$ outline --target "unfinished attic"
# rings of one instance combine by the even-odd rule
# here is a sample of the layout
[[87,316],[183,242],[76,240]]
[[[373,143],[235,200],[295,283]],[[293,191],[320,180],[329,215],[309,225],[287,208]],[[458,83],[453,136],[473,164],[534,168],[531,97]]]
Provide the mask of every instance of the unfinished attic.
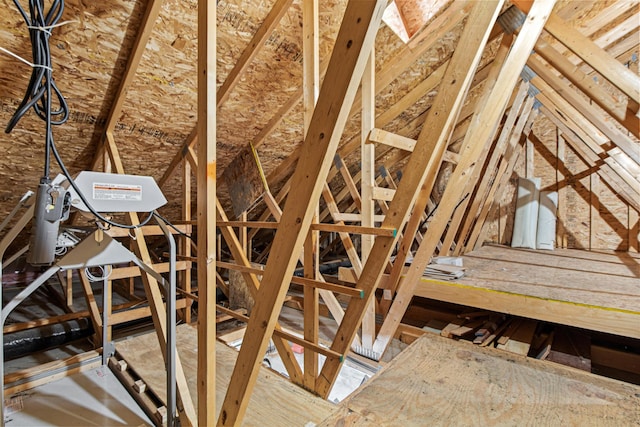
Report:
[[0,122],[7,130],[0,138],[0,235],[3,351],[0,355],[3,425],[331,426],[518,425],[640,425],[640,0],[110,0],[4,0],[0,24]]

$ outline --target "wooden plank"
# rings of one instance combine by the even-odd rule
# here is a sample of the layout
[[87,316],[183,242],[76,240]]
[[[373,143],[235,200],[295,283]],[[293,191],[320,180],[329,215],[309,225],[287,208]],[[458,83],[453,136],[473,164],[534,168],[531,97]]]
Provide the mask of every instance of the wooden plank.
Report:
[[561,182],[568,178],[564,173],[566,156],[566,143],[563,135],[559,129],[557,129],[556,162],[556,190],[558,193],[558,205],[557,212],[558,220],[557,227],[556,246],[562,248],[567,248],[567,238],[568,238],[566,229],[567,223],[567,190],[565,185],[560,185]]
[[[351,225],[326,223],[315,223],[310,226],[311,230],[331,232],[340,232],[356,234],[365,234],[389,236],[393,236],[396,230],[373,227],[367,227]],[[223,227],[245,227],[254,228],[277,229],[279,223],[275,222],[255,221],[219,221],[216,226]]]
[[[339,222],[361,222],[363,217],[359,214],[351,213],[346,213],[338,212],[333,215],[334,221]],[[374,222],[384,222],[385,218],[385,215],[376,214],[374,217]]]
[[[138,277],[142,275],[142,272],[139,267],[135,266],[131,267],[121,267],[112,269],[110,276],[109,276],[111,280],[115,280],[127,278]],[[151,268],[152,268],[159,273],[164,273],[168,272],[170,266],[168,262],[164,263],[150,264]],[[186,270],[188,263],[183,261],[177,261],[176,264],[176,271]]]
[[[220,231],[228,246],[237,265],[236,270],[243,272],[243,277],[254,300],[257,298],[257,293],[260,286],[260,282],[257,278],[257,274],[262,275],[263,271],[257,272],[253,268],[241,246],[236,235],[230,227],[220,227]],[[298,383],[302,383],[302,372],[289,345],[284,340],[275,338],[274,343],[287,372],[291,380]],[[216,197],[216,211],[217,219],[223,221],[229,221],[223,207]],[[280,329],[279,323],[276,323],[275,329]],[[218,260],[217,265],[224,265],[224,263]]]
[[538,40],[536,47],[536,53],[543,58],[573,84],[579,89],[589,96],[590,99],[602,108],[633,134],[640,139],[640,128],[639,121],[634,112],[616,99],[592,78],[583,72],[560,53],[543,40]]
[[[191,193],[192,189],[191,180],[191,165],[187,162],[183,162],[182,191],[183,189],[182,208],[182,221],[191,221],[192,215],[192,200]],[[188,293],[191,293],[192,281],[192,276],[191,272],[192,262],[187,262],[185,269],[179,276],[178,286]],[[184,236],[179,240],[179,252],[186,257],[191,257],[191,238]],[[189,300],[183,312],[183,318],[186,323],[191,323],[191,311],[192,301]],[[192,226],[187,224],[185,232],[190,237],[192,233]]]
[[369,141],[386,145],[395,148],[401,149],[407,151],[412,152],[415,146],[416,141],[412,139],[380,129],[375,128],[370,131],[369,137]]
[[423,241],[395,298],[388,315],[380,331],[375,348],[380,354],[385,349],[412,298],[414,289],[433,254],[440,237],[448,222],[455,205],[461,198],[465,185],[484,146],[492,140],[515,85],[530,53],[556,1],[549,1],[536,1],[528,15],[521,32],[527,36],[517,38],[508,55],[500,71],[495,84],[484,102],[484,107],[476,116],[465,138],[461,159],[450,178],[437,211],[431,221],[429,237]]
[[[490,28],[494,23],[503,1],[494,2],[477,2],[462,33],[457,49],[455,50],[435,101],[430,110],[413,152],[406,167],[406,172],[399,184],[397,192],[383,223],[383,227],[402,229],[416,199],[416,194],[429,173],[434,174],[438,168],[460,109],[478,64],[482,50],[488,39]],[[356,329],[360,322],[365,308],[373,298],[389,256],[394,248],[395,238],[378,237],[358,282],[358,288],[365,290],[365,298],[361,300],[352,300],[345,314],[345,318],[338,329],[331,348],[339,352],[344,352],[355,335]],[[323,367],[319,377],[317,389],[323,396],[327,396],[338,372],[339,364],[328,360]]]
[[197,249],[198,311],[198,345],[197,368],[198,386],[197,390],[198,402],[197,425],[214,426],[216,417],[216,397],[215,393],[216,371],[216,307],[216,217],[215,212],[217,164],[216,151],[216,122],[217,118],[216,75],[216,39],[217,18],[216,5],[204,0],[198,0],[198,107],[197,134],[198,146],[197,193],[198,245]]
[[505,336],[508,334],[509,339],[503,343],[498,343],[497,348],[525,356],[528,354],[537,324],[536,320],[528,319],[523,319],[514,330],[505,332]]
[[[545,25],[545,29],[600,74],[634,101],[640,104],[640,77],[625,67],[592,41],[556,15],[552,14]],[[512,2],[526,13],[531,6],[531,0],[515,0]]]
[[394,189],[379,187],[377,187],[377,186],[373,188],[372,195],[372,199],[379,200],[388,201],[392,201],[394,196],[395,196],[396,190]]
[[[361,177],[360,181],[362,226],[369,227],[375,227],[375,203],[373,192],[376,186],[375,173],[375,145],[368,144],[368,137],[375,125],[376,114],[375,101],[375,44],[371,50],[362,79],[361,88],[362,109],[361,118],[361,142],[360,146],[361,166]],[[361,344],[364,349],[368,350],[372,349],[376,331],[375,312],[375,302],[371,301],[365,310],[362,322]],[[361,260],[365,264],[374,243],[374,235],[361,235]]]
[[226,395],[219,420],[219,425],[235,425],[243,418],[256,380],[259,366],[276,322],[278,313],[287,291],[286,280],[292,273],[305,237],[308,232],[312,217],[330,166],[330,162],[336,150],[371,49],[387,2],[381,0],[374,2],[349,2],[338,34],[325,79],[332,82],[331,86],[323,85],[308,132],[302,147],[303,153],[293,178],[289,198],[297,203],[287,203],[274,240],[252,316],[247,326],[247,334],[232,375],[231,385]]
[[589,217],[590,221],[589,236],[589,249],[596,249],[598,246],[598,220],[600,217],[600,202],[599,198],[600,190],[600,186],[599,175],[593,172],[590,176],[590,212]]
[[548,67],[546,67],[536,55],[532,55],[527,62],[531,69],[541,77],[534,77],[531,81],[538,89],[544,92],[553,91],[562,94],[562,98],[577,111],[567,111],[567,108],[563,108],[563,113],[572,115],[579,114],[583,115],[594,126],[608,138],[636,163],[640,163],[640,154],[636,143],[634,142],[614,125],[609,118],[604,116],[591,105],[579,94],[567,84],[563,82],[560,78],[554,75]]

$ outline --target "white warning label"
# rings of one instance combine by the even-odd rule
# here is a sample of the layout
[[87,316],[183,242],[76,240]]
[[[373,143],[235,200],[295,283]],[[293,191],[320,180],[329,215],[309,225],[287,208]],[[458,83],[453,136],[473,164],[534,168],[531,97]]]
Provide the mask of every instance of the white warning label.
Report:
[[142,201],[142,186],[138,185],[119,184],[99,183],[93,183],[93,200],[108,200],[131,201]]

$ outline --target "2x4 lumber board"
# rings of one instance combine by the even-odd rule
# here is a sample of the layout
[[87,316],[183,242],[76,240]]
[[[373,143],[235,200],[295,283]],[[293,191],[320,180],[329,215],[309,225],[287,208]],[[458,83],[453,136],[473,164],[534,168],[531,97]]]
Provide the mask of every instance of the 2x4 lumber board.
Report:
[[638,138],[640,138],[640,130],[639,119],[635,116],[635,112],[629,109],[627,105],[617,100],[592,78],[583,72],[563,55],[556,50],[543,40],[538,40],[536,47],[536,54],[539,55],[592,100],[614,118],[628,130]]
[[[362,218],[361,214],[337,212],[333,216],[334,221],[339,222],[361,222]],[[374,217],[374,222],[384,222],[385,218],[385,215],[376,214]]]
[[197,247],[198,313],[198,363],[197,367],[198,387],[198,405],[197,424],[203,426],[211,426],[215,424],[216,412],[215,382],[216,378],[216,240],[216,174],[217,170],[216,145],[216,132],[217,110],[216,83],[217,5],[206,0],[198,0],[198,69],[197,124],[198,154],[197,185],[197,231],[198,243]]
[[86,276],[86,274],[83,270],[79,270],[79,274],[86,302],[89,309],[90,317],[95,333],[96,337],[101,340],[102,334],[102,318],[92,289],[91,284]]
[[[458,231],[463,239],[471,223],[479,213],[481,203],[486,200],[486,194],[493,183],[499,160],[503,158],[509,149],[509,144],[512,134],[519,134],[522,130],[533,105],[534,99],[529,97],[525,104],[525,98],[528,85],[523,84],[517,94],[516,99],[508,114],[499,136],[494,144],[493,152],[484,166],[484,174],[480,174],[483,168],[477,166],[467,183],[467,188],[465,192],[469,196],[465,198],[455,210],[454,216],[450,222],[442,246],[445,251],[449,252]],[[482,163],[488,154],[487,149],[477,161]],[[460,227],[465,211],[467,216],[467,221]],[[515,126],[517,118],[521,124],[520,130]]]
[[[166,361],[166,351],[167,329],[165,312],[163,302],[163,297],[156,279],[145,272],[142,272],[142,281],[151,310],[155,330],[163,355]],[[180,421],[186,426],[195,425],[196,415],[195,408],[192,400],[179,356],[177,353],[175,358],[176,366],[176,378],[178,394],[182,407],[179,413]],[[151,265],[152,263],[148,248],[142,231],[139,226],[132,230],[135,238],[132,243],[136,255],[147,265]],[[112,133],[106,131],[106,152],[116,173],[121,174],[125,173],[123,165]],[[134,226],[141,225],[137,213],[130,211],[127,215],[128,222]]]
[[[114,268],[109,276],[109,280],[115,280],[127,278],[138,277],[142,275],[140,268],[136,266],[126,267]],[[150,265],[153,269],[159,273],[165,273],[169,271],[170,266],[168,262],[166,263],[159,263]],[[176,271],[181,271],[187,269],[187,262],[182,261],[178,261],[176,264]]]
[[[133,308],[119,311],[109,314],[109,320],[107,326],[113,326],[127,322],[140,319],[147,318],[151,316],[151,309],[147,306],[145,307]],[[176,309],[181,309],[185,308],[188,300],[187,298],[182,298],[177,300],[176,301]]]
[[[637,163],[640,163],[640,151],[637,144],[615,126],[608,117],[605,117],[592,106],[572,88],[558,77],[553,74],[549,68],[545,66],[539,58],[534,54],[528,59],[528,64],[531,68],[539,77],[535,77],[530,81],[540,90],[546,92],[555,92],[562,95],[562,98],[577,111],[577,113],[582,115],[589,121],[627,155]],[[562,111],[566,114],[572,113],[572,111]],[[640,123],[638,119],[636,124]]]
[[[291,276],[290,281],[292,283],[308,287],[319,289],[325,289],[334,292],[357,298],[363,298],[363,293],[361,290],[329,282],[295,276]],[[258,268],[220,261],[217,262],[218,267],[238,271],[245,274],[262,275],[265,271]]]
[[[148,225],[140,227],[140,228],[145,236],[162,236],[164,235],[161,229],[158,225]],[[114,238],[121,237],[131,237],[131,232],[127,229],[113,227],[105,231],[105,233]],[[185,233],[189,229],[189,225],[175,225],[176,230],[169,228],[169,229],[172,234],[176,234],[179,232]]]
[[407,151],[412,152],[415,146],[416,141],[410,138],[405,137],[397,134],[382,130],[382,129],[375,128],[370,131],[369,138],[369,142],[381,143],[389,146]]
[[[365,234],[376,235],[393,236],[398,230],[387,229],[375,227],[368,227],[342,224],[320,223],[311,224],[311,230],[329,232],[342,232],[354,234]],[[254,221],[219,221],[217,224],[218,227],[240,227],[272,229],[277,229],[278,225],[278,222]]]
[[147,4],[143,18],[140,25],[136,40],[131,51],[128,56],[128,60],[123,79],[121,81],[114,101],[109,112],[105,128],[106,132],[112,133],[122,110],[126,97],[126,93],[130,85],[135,77],[136,71],[141,60],[147,44],[153,30],[154,24],[159,15],[163,1],[161,0],[150,0]]
[[[331,292],[324,290],[319,290],[320,296],[321,296],[337,323],[341,322],[344,315],[344,310],[336,298]],[[276,221],[279,223],[282,217],[282,211],[276,199],[275,199],[268,190],[264,195],[268,208]],[[298,256],[298,260],[304,265],[304,254]],[[359,262],[359,259],[352,258],[352,262]],[[271,248],[273,245],[273,240],[270,244]],[[322,280],[322,275],[317,276]],[[271,249],[269,246],[269,252]]]
[[[182,221],[191,221],[192,215],[192,196],[191,167],[188,162],[183,162],[182,187],[183,192],[182,197]],[[191,293],[192,277],[191,271],[192,263],[187,261],[185,270],[180,274],[178,284],[180,288],[184,289],[186,293]],[[179,242],[179,252],[183,254],[187,257],[191,257],[191,241],[190,237],[192,233],[192,229],[191,225],[186,225],[185,230],[186,236],[182,236]],[[189,299],[183,313],[185,323],[191,323],[191,311],[192,301]]]
[[386,5],[386,0],[373,1],[348,3],[326,74],[325,81],[331,81],[332,85],[323,85],[303,147],[299,163],[295,171],[289,196],[296,203],[288,203],[283,213],[263,277],[251,318],[247,326],[247,334],[231,378],[231,383],[224,400],[218,425],[235,425],[242,419],[255,383],[262,358],[274,329],[278,314],[288,288],[286,281],[292,274],[305,237],[308,232],[314,211],[345,125],[370,52]]
[[387,201],[391,201],[395,195],[396,190],[394,189],[387,188],[375,186],[376,187],[373,187],[372,195],[372,199],[377,200]]
[[311,0],[302,3],[303,27],[303,100],[304,132],[305,136],[309,128],[319,93],[320,83],[319,32],[319,0]]
[[[432,172],[427,176],[420,189],[413,211],[416,215],[412,214],[404,230],[404,237],[401,241],[396,256],[396,260],[390,275],[390,288],[391,294],[395,293],[400,282],[404,264],[413,244],[413,236],[416,235],[420,226],[423,221],[421,216],[417,215],[418,212],[423,213],[427,205],[437,178],[437,171],[440,167],[441,161]],[[506,57],[512,39],[505,37],[501,43],[499,49],[493,62],[489,74],[489,81],[494,82],[501,65]],[[391,301],[385,299],[382,303],[382,308],[386,315],[389,312]],[[475,109],[480,107],[483,102],[478,101],[475,103],[471,103]]]
[[632,311],[584,304],[490,289],[453,282],[446,282],[433,279],[420,278],[415,289],[415,296],[427,298],[520,316],[545,321],[635,338],[640,338],[640,331],[636,326],[640,318],[640,313]]
[[[373,46],[363,74],[361,86],[362,109],[361,116],[361,139],[360,150],[361,162],[361,178],[360,182],[361,194],[361,205],[362,225],[366,227],[375,227],[375,201],[373,195],[373,190],[376,185],[375,172],[375,146],[367,143],[368,136],[375,125],[376,112],[375,107],[375,46]],[[371,349],[375,338],[376,329],[375,314],[375,302],[371,301],[365,310],[362,322],[361,344],[364,349]],[[365,264],[374,243],[374,235],[362,235],[361,240],[361,260]]]
[[592,173],[589,177],[590,195],[589,233],[589,249],[596,249],[598,241],[598,219],[600,216],[600,201],[599,197],[600,193],[600,184],[599,175],[596,173]]
[[[434,174],[441,163],[441,159],[479,62],[483,49],[487,42],[490,30],[497,17],[503,2],[498,0],[489,2],[476,2],[461,36],[433,105],[430,110],[413,152],[405,169],[405,174],[399,184],[395,199],[390,205],[382,227],[402,229],[415,202],[419,189],[429,173]],[[364,290],[366,297],[362,300],[351,300],[331,348],[340,353],[344,352],[354,336],[363,314],[365,308],[373,298],[387,262],[394,248],[397,238],[378,237],[358,282],[358,287]],[[338,374],[339,364],[328,360],[323,366],[316,389],[323,397],[327,396]]]
[[[238,271],[241,271],[243,277],[253,298],[256,299],[260,283],[256,275],[262,275],[263,271],[255,271],[242,248],[238,239],[231,227],[220,227],[220,231],[226,242],[238,267]],[[302,372],[289,345],[281,339],[274,339],[274,344],[277,350],[290,378],[294,382],[301,383],[302,379]],[[227,215],[218,199],[216,197],[216,211],[217,219],[221,222],[228,221]],[[225,263],[218,261],[217,265],[223,266]],[[276,323],[275,329],[280,329],[280,325]]]
[[[640,103],[640,77],[625,67],[587,37],[582,34],[556,15],[552,14],[548,19],[545,29],[586,63],[624,93],[636,103]],[[514,0],[513,3],[526,13],[531,6],[531,0]]]
[[564,170],[566,159],[566,143],[563,132],[556,128],[557,137],[556,141],[556,190],[558,193],[558,201],[557,214],[558,220],[556,234],[556,246],[562,248],[567,248],[567,233],[566,229],[567,221],[567,187],[559,184],[568,178],[565,174]]
[[412,298],[414,289],[422,275],[425,268],[434,252],[438,241],[447,224],[452,211],[462,194],[467,179],[472,172],[481,151],[493,138],[508,102],[533,47],[543,28],[555,4],[555,0],[536,0],[521,31],[527,37],[517,37],[502,66],[494,86],[483,101],[484,106],[474,118],[466,137],[460,163],[456,167],[450,178],[437,211],[431,221],[429,234],[423,241],[395,298],[387,317],[380,330],[374,349],[382,355]]
[[628,212],[628,244],[627,251],[632,252],[638,253],[640,250],[640,215],[638,211],[629,205]]
[[484,215],[488,214],[488,207],[493,202],[497,188],[501,182],[502,174],[510,169],[505,169],[517,147],[521,136],[532,112],[538,110],[533,110],[534,98],[529,97],[524,104],[520,114],[514,127],[510,129],[506,137],[505,146],[499,156],[497,155],[492,156],[486,168],[486,174],[482,177],[477,191],[470,206],[465,223],[461,229],[455,253],[460,254],[469,230],[474,222],[481,226],[486,218]]
[[[429,31],[424,32],[424,36],[417,37],[408,45],[397,53],[394,60],[388,61],[388,65],[376,74],[376,94],[380,92],[403,73],[420,57],[435,45],[445,34],[453,30],[466,16],[474,2],[468,1],[456,1],[431,23]],[[288,174],[300,155],[300,148],[296,148],[290,156],[270,173],[268,177],[268,183],[275,182]],[[351,143],[344,144],[339,153],[345,157],[359,147],[359,138],[355,138]],[[359,105],[361,95],[357,94],[354,105]],[[302,91],[296,95],[298,102],[302,95]],[[378,128],[383,124],[377,123]],[[264,137],[268,136],[268,132]]]

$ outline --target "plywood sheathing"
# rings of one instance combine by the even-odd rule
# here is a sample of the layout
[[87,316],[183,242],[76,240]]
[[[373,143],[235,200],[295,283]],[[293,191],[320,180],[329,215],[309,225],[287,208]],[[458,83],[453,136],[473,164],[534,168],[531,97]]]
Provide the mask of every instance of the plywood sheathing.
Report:
[[[114,135],[127,171],[159,178],[195,124],[196,0],[166,0],[128,95]],[[77,20],[53,31],[52,48],[56,81],[69,101],[71,116],[68,123],[54,130],[57,144],[71,171],[76,172],[88,167],[101,136],[101,128],[121,77],[145,6],[145,1],[115,0],[107,7],[97,2],[67,0],[64,20]],[[261,53],[253,62],[225,105],[219,111],[218,144],[219,174],[301,85],[300,45],[301,0],[295,0]],[[34,187],[41,174],[43,142],[43,124],[30,112],[11,135],[0,134],[3,155],[0,159],[0,177],[5,184],[0,190],[0,217],[10,211],[24,190]],[[222,83],[275,1],[221,0],[218,4],[218,85]],[[595,40],[637,12],[637,3],[609,1],[569,2],[559,1],[556,9],[560,17]],[[455,44],[459,32],[457,28],[445,36],[407,71],[377,96],[376,111],[381,113],[417,84],[445,59]],[[302,140],[302,112],[299,104],[281,123],[258,150],[267,176]],[[5,54],[0,54],[0,124],[3,128],[23,94],[30,69]],[[28,34],[14,5],[8,0],[3,0],[6,12],[0,19],[0,45],[26,58],[30,56]],[[346,0],[330,0],[320,4],[320,57],[324,63],[328,57]],[[379,72],[392,60],[403,44],[389,28],[383,26],[377,36],[376,67]],[[397,133],[429,106],[434,95],[432,91],[384,128]],[[179,219],[180,181],[176,173],[164,188],[171,205],[162,211],[171,219]],[[626,246],[619,229],[607,229],[613,221],[604,220],[605,226],[595,240],[610,249]],[[605,182],[601,182],[602,203],[622,225],[626,223],[620,213],[626,204],[621,206]],[[579,215],[569,228],[576,237],[573,247],[586,247],[588,234]],[[620,61],[637,73],[637,41],[636,48],[618,53]],[[584,198],[568,189],[567,200],[576,200],[577,207],[567,206],[569,212],[581,212]],[[355,115],[347,127],[343,141],[358,132],[360,115]],[[637,36],[637,28],[606,48],[612,51]],[[619,92],[600,77],[598,83],[619,98]],[[345,160],[354,174],[357,155]],[[343,185],[338,178],[331,186],[337,190]],[[405,136],[417,137],[418,127]],[[575,155],[568,149],[568,163]],[[588,189],[588,179],[583,184]]]

